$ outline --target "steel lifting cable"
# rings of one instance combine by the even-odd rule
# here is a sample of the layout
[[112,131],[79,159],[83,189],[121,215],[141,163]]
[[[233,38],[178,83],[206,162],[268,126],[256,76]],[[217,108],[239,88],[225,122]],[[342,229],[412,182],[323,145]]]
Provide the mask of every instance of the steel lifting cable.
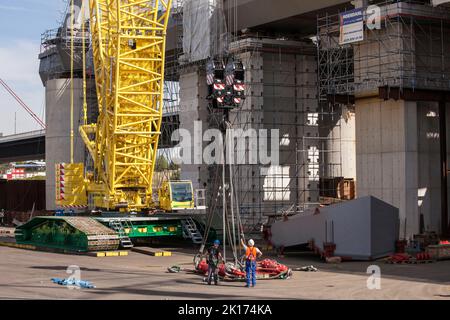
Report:
[[[230,178],[229,177],[230,182],[231,212],[232,218],[232,222],[233,238],[232,236],[234,247],[233,251],[235,258],[236,262],[238,262],[237,253],[237,248],[239,240],[238,238],[241,236],[245,242],[245,238],[243,234],[243,230],[242,223],[240,215],[239,204],[237,189],[235,185],[232,163],[234,159],[231,159],[232,152],[230,152],[229,166]],[[227,121],[225,123],[227,129],[233,128],[231,122]],[[229,146],[235,147],[232,140],[228,141]],[[238,234],[236,234],[236,227],[235,222],[237,221]],[[235,217],[234,210],[234,206],[236,206],[236,215]],[[232,136],[228,136],[229,138]]]
[[85,1],[82,1],[81,8],[81,16],[82,14],[81,21],[81,31],[82,35],[81,39],[82,43],[82,61],[83,67],[82,65],[83,71],[83,125],[87,125],[88,120],[87,117],[87,85],[86,64],[86,32],[85,27],[86,29],[85,22]]
[[242,240],[245,241],[245,237],[243,227],[240,213],[239,200],[239,195],[237,186],[235,184],[234,179],[234,175],[232,175],[231,179],[231,183],[233,186],[234,194],[231,195],[235,197],[236,212],[236,216],[238,232],[238,237],[242,237]]
[[226,203],[225,176],[226,178],[225,170],[226,166],[225,165],[225,158],[226,148],[225,144],[224,144],[222,152],[222,221],[223,231],[222,229],[223,237],[223,260],[226,261]]
[[[225,186],[226,168],[226,146],[228,137],[227,130],[232,127],[230,122],[224,118],[225,135],[224,139],[222,175],[222,197],[223,227],[223,237],[224,259],[226,261],[226,234],[228,233],[233,254],[236,263],[238,262],[237,251],[237,241],[236,240],[239,234],[243,235],[243,229],[238,202],[238,196],[235,190],[235,186],[233,176],[233,171],[232,162],[230,158],[229,168],[230,178],[229,176],[230,196],[231,220],[232,225],[230,229],[227,211],[228,208],[226,198],[227,194]],[[235,0],[233,4],[230,0],[228,4],[228,12],[230,13],[228,16],[228,31],[230,35],[230,41],[237,39],[233,32],[237,33],[237,1]],[[205,229],[205,233],[202,245],[199,252],[203,253],[210,230],[214,213],[217,206],[217,197],[214,197],[214,204],[207,221],[207,225]],[[217,183],[219,169],[216,173],[215,183]],[[237,222],[237,227],[239,230],[238,235],[236,235],[236,220]],[[232,145],[230,140],[227,147],[231,148]],[[235,216],[234,206],[236,202],[236,214]],[[219,6],[224,9],[223,3]],[[233,21],[233,28],[231,26]],[[230,157],[232,154],[230,151]]]
[[[239,209],[237,187],[235,190],[234,181],[233,168],[231,158],[229,165],[230,175],[229,179],[230,187],[231,209],[232,228],[230,225],[228,205],[223,207],[223,225],[224,241],[223,245],[224,249],[224,275],[219,275],[219,278],[223,281],[244,281],[245,277],[242,275],[243,269],[243,262],[239,260],[237,256],[236,231],[235,219],[237,219],[237,226],[242,237],[244,236],[242,221]],[[282,271],[277,268],[268,268],[262,264],[260,268],[264,269],[262,276],[256,277],[260,280],[281,279],[288,279],[292,273],[291,269],[286,267],[286,269]],[[222,197],[223,203],[226,203],[225,199],[228,195],[225,189],[225,154],[226,147],[231,148],[232,144],[229,140],[230,134],[225,137],[223,157],[224,161],[222,171]],[[227,235],[230,240],[230,243],[235,261],[234,263],[227,263],[225,254],[226,246],[225,240]],[[200,266],[201,261],[204,267],[204,261],[202,262],[201,254],[197,254],[194,258],[195,269],[194,273],[205,273]],[[212,209],[208,222],[208,226],[205,233],[205,237],[208,235],[210,227],[210,221],[212,221],[213,210]],[[230,122],[225,120],[224,122],[224,126],[226,130],[232,127]],[[180,272],[180,268],[173,267],[171,270],[169,267],[169,272]],[[237,209],[237,216],[234,215],[234,200],[236,201]],[[215,182],[217,185],[217,180],[219,171],[217,169]],[[205,238],[202,245],[203,248],[206,242]],[[217,202],[217,196],[214,205],[214,210]],[[277,265],[279,264],[275,261]]]
[[[239,241],[238,242],[239,248],[241,248],[240,245],[240,240],[242,237],[242,239],[245,243],[245,237],[242,222],[240,214],[239,204],[238,199],[238,193],[237,188],[235,188],[235,192],[236,208],[236,215],[238,232]],[[233,182],[234,184],[234,181]]]
[[[231,220],[232,236],[230,233],[230,237],[232,240],[232,246],[233,254],[235,259],[235,263],[239,262],[238,261],[236,245],[236,237],[234,207],[234,191],[233,168],[233,158],[232,160],[233,153],[228,151],[229,157],[229,168],[230,198]],[[227,131],[226,135],[226,139],[228,143],[228,148],[232,148],[232,146],[234,150],[234,145],[232,145],[232,138],[231,134],[228,129],[231,129],[231,124],[229,121],[225,121]]]
[[[232,236],[230,223],[228,213],[226,216],[226,224],[227,228],[226,231],[228,235],[228,238],[231,240],[233,239]],[[235,262],[236,263],[238,262],[236,246],[235,245],[233,242],[234,241],[230,241],[230,244]],[[228,211],[228,207],[227,210],[225,211]]]
[[211,200],[212,206],[210,210],[209,211],[209,215],[206,222],[205,230],[202,244],[200,248],[200,253],[203,253],[209,234],[211,227],[216,208],[217,208],[218,196],[221,189],[218,182],[219,180],[219,173],[218,166],[216,172],[215,170],[215,175],[213,185],[213,191],[211,195]]
[[237,0],[235,0],[234,17],[234,25],[235,37],[234,39],[236,42],[237,38],[238,22],[237,23],[238,15],[238,5]]
[[[222,194],[223,232],[223,237],[224,259],[226,262],[226,241],[227,233],[230,240],[230,245],[232,250],[235,263],[238,263],[235,227],[234,204],[233,200],[234,194],[232,175],[232,171],[231,160],[229,169],[230,171],[230,197],[232,226],[231,227],[228,215],[228,208],[226,199],[227,195],[227,191],[225,187],[226,159],[226,149],[228,137],[229,135],[225,134],[224,139],[224,146],[222,156],[223,163],[222,168],[222,186],[221,190]],[[216,200],[208,218],[203,241],[199,251],[203,255],[204,250],[212,223],[212,219],[217,203],[217,197]],[[226,133],[228,128],[231,128],[231,125],[228,121],[224,120],[223,124]],[[219,170],[216,170],[216,178],[218,178],[218,174]],[[194,258],[195,262],[198,258],[197,254]],[[230,147],[230,143],[228,143],[228,147]],[[215,179],[215,183],[218,181]],[[231,230],[233,231],[231,234]]]
[[70,17],[71,21],[70,26],[71,30],[70,31],[70,61],[71,59],[70,68],[70,163],[74,163],[74,23],[75,17],[74,0],[71,0],[70,9]]
[[[227,195],[225,188],[226,159],[227,150],[228,151],[232,148],[229,140],[228,130],[231,126],[227,118],[224,118],[223,125],[225,129],[223,160],[223,169],[222,176],[223,180],[222,182],[223,188],[222,192],[223,202],[223,230],[224,238],[223,236],[224,258],[225,263],[226,261],[226,237],[227,233],[230,240],[230,244],[235,262],[236,263],[238,262],[237,253],[235,242],[235,238],[232,236],[229,218],[228,215],[228,207],[226,199]],[[231,176],[231,163],[230,166],[230,199],[232,199],[233,195],[231,192],[231,187],[232,183]],[[232,219],[234,219],[233,201],[230,201],[230,207],[232,214]],[[231,155],[231,152],[228,153]],[[234,236],[235,234],[233,229]]]
[[[198,266],[204,255],[204,251],[206,243],[207,242],[212,223],[213,218],[217,204],[218,197],[219,191],[218,181],[219,175],[219,170],[216,170],[216,175],[214,181],[214,189],[213,187],[214,192],[211,196],[212,206],[207,220],[204,234],[202,244],[200,247],[199,252],[194,257],[194,264],[196,270]],[[217,189],[217,192],[214,191]]]
[[202,244],[199,252],[203,252],[205,246],[207,241],[210,230],[212,224],[212,220],[217,203],[216,189],[218,189],[218,183],[217,185],[218,175],[219,170],[216,170],[216,175],[214,179],[214,185],[213,189],[214,191],[212,195],[211,196],[212,208],[210,209],[208,217],[206,222],[205,231]]
[[213,187],[212,189],[213,191],[211,195],[211,202],[212,206],[210,210],[209,211],[209,215],[206,222],[205,230],[202,244],[199,251],[201,254],[204,252],[204,248],[206,244],[211,227],[214,214],[217,207],[218,199],[219,195],[221,191],[221,187],[219,185],[219,169],[217,164],[216,168],[215,175],[213,182]]

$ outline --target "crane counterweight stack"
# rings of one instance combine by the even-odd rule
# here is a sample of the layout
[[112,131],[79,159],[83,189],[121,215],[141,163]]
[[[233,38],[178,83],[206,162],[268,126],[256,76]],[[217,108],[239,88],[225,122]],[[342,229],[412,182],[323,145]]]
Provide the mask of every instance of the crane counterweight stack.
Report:
[[60,208],[69,207],[79,207],[83,206],[87,203],[86,186],[84,178],[84,165],[79,163],[69,164],[62,163],[56,165],[55,178],[56,203]]

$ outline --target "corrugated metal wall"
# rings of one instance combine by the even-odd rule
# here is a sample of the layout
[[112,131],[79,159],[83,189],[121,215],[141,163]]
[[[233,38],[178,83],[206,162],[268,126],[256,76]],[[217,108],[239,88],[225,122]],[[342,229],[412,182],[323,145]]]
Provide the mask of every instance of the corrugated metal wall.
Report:
[[0,180],[0,210],[22,212],[28,211],[33,209],[33,205],[35,206],[35,210],[45,210],[45,181],[23,180],[16,180],[12,181]]

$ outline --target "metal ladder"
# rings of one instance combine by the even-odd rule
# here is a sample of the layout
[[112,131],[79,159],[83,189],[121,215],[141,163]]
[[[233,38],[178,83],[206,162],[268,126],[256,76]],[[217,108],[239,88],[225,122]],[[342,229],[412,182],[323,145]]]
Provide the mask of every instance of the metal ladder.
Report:
[[199,230],[198,229],[196,224],[193,219],[189,217],[183,220],[182,219],[183,231],[183,236],[186,238],[190,238],[194,244],[202,244],[203,242],[203,237]]
[[[118,233],[119,237],[120,245],[124,248],[132,248],[133,244],[131,240],[126,233],[124,229],[124,227],[121,220],[112,220],[109,222],[109,226]],[[128,224],[125,220],[125,222],[128,228]]]

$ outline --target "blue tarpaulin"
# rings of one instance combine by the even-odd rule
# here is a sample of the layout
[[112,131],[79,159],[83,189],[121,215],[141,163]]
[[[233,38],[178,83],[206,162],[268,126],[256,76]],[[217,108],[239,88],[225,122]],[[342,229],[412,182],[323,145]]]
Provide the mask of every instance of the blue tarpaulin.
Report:
[[96,288],[95,286],[88,281],[77,280],[73,279],[68,279],[52,278],[51,280],[55,283],[66,286],[77,286],[81,288],[88,288],[88,289],[92,288]]

